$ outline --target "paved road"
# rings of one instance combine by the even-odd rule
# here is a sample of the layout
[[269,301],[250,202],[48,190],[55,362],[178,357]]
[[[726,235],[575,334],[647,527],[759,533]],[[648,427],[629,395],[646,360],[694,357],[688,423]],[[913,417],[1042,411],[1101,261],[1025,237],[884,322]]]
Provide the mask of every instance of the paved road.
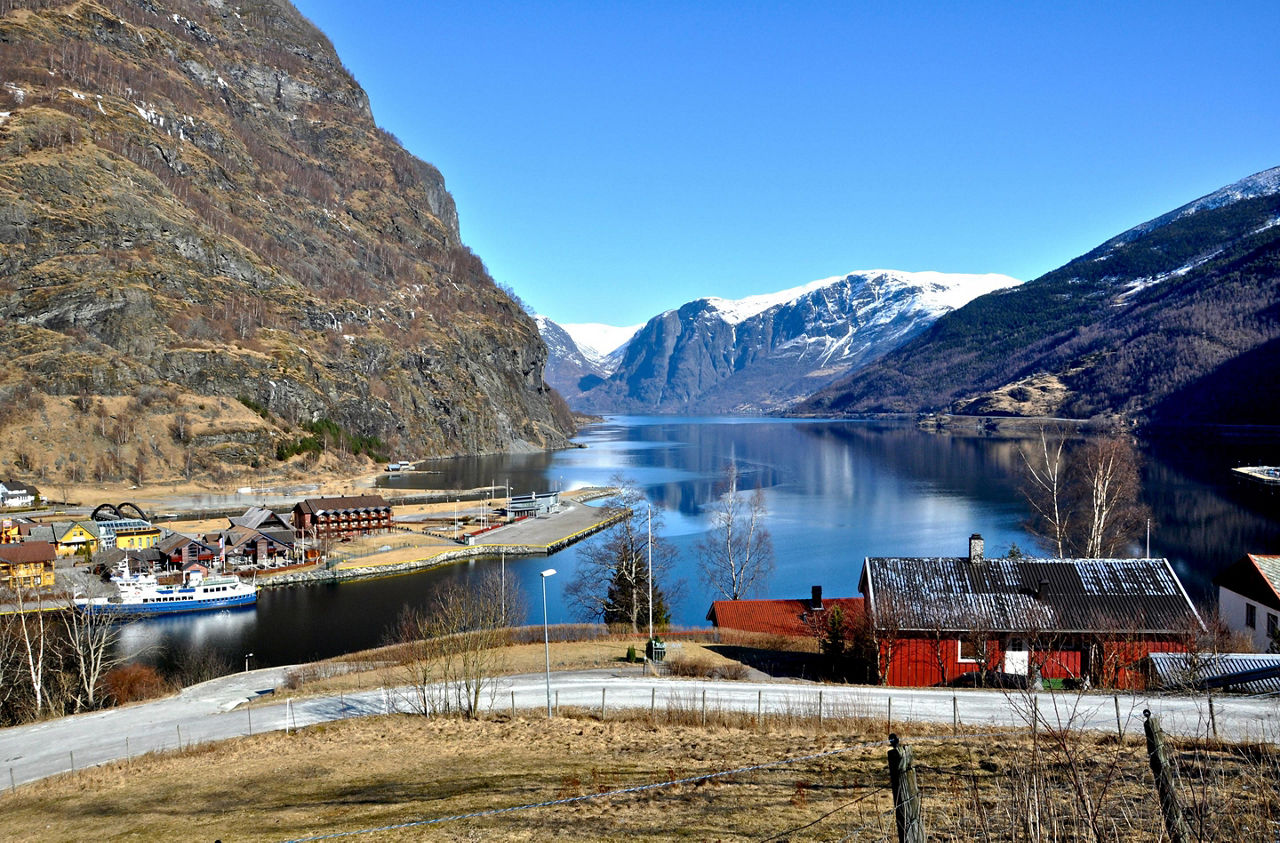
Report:
[[[7,766],[10,782],[18,784],[143,753],[187,745],[365,715],[414,710],[411,692],[405,688],[380,689],[349,695],[291,701],[282,698],[288,691],[275,691],[273,703],[248,707],[242,703],[272,693],[290,668],[270,668],[228,676],[184,690],[177,696],[147,703],[0,730],[0,777]],[[552,695],[557,704],[599,710],[603,689],[606,712],[624,708],[675,707],[698,711],[705,692],[707,708],[770,713],[817,713],[820,695],[823,714],[887,717],[891,699],[893,720],[951,724],[955,698],[962,726],[1022,727],[1029,723],[1032,704],[1025,694],[1013,692],[833,686],[775,681],[722,682],[644,677],[632,669],[552,673]],[[1163,696],[1039,693],[1038,712],[1045,724],[1108,731],[1117,729],[1116,704],[1126,733],[1141,730],[1143,708],[1159,713],[1168,734],[1205,735],[1210,729],[1207,699]],[[1218,733],[1227,739],[1280,742],[1280,698],[1227,697],[1214,699]],[[517,708],[538,711],[547,706],[544,674],[505,677],[497,682],[487,707],[498,712],[509,710],[513,692]]]

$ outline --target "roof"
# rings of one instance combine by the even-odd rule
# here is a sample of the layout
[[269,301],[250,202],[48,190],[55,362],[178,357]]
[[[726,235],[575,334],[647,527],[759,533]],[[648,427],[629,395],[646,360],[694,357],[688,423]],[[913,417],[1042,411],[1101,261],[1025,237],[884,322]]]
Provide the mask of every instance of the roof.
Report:
[[21,482],[10,480],[4,480],[0,482],[0,486],[11,492],[25,492],[34,496],[40,493],[36,487]]
[[44,541],[27,541],[16,544],[0,544],[0,561],[4,561],[14,564],[20,564],[55,561],[57,556],[56,547],[52,542]]
[[172,553],[193,543],[203,547],[204,549],[212,551],[214,548],[198,538],[175,532],[163,538],[156,546],[159,550],[167,555]]
[[1249,598],[1271,608],[1280,610],[1280,556],[1248,554],[1226,568],[1214,578],[1214,583],[1220,587]]
[[363,495],[359,496],[346,496],[323,498],[307,498],[295,505],[294,510],[306,513],[313,513],[328,511],[390,508],[390,504],[380,495]]
[[[1200,683],[1248,693],[1280,693],[1280,655],[1271,654],[1238,653],[1193,655],[1185,653],[1151,653],[1149,656],[1154,674],[1162,688],[1183,688]],[[1227,682],[1222,678],[1243,673],[1239,682]]]
[[232,526],[244,527],[252,529],[261,529],[265,524],[269,527],[289,528],[288,524],[280,515],[265,507],[252,506],[241,516],[232,517],[228,520]]
[[[713,601],[706,617],[718,628],[790,636],[813,636],[813,631],[806,620],[814,614],[810,599],[774,599],[770,600],[729,600]],[[847,613],[862,613],[863,598],[824,598],[822,612],[827,612],[838,606]]]
[[891,617],[903,631],[962,631],[983,627],[992,631],[1050,632],[1181,632],[1204,625],[1166,559],[1089,559],[1001,558],[972,561],[967,557],[909,558],[871,558],[867,557],[860,586],[881,626]]

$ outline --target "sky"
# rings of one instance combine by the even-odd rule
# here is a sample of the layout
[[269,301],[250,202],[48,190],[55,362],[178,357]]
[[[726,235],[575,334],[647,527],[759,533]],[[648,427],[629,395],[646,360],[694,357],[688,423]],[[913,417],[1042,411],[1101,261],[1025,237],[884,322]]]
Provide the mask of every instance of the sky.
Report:
[[615,0],[556,2],[294,0],[300,10],[331,38],[343,62],[369,95],[375,119],[416,155],[440,168],[458,207],[463,239],[530,309],[561,323],[635,324],[699,296],[742,298],[866,268],[1004,274],[1029,281],[1128,228],[1280,161],[1280,95],[1276,91],[1280,3],[770,2],[619,2]]

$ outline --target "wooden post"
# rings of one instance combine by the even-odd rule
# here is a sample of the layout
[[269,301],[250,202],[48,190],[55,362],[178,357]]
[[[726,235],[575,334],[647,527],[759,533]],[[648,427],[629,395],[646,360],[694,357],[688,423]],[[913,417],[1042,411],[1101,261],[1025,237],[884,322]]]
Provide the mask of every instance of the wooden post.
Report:
[[182,748],[182,742],[180,724],[175,724],[177,732],[177,747],[180,752]]
[[1124,730],[1121,719],[1120,708],[1118,699],[1118,695],[1113,695],[1118,734],[1121,741],[1123,741],[1124,735]]
[[762,723],[762,690],[758,689],[757,700],[757,704],[756,727],[758,731],[761,729]]
[[1218,739],[1218,731],[1216,723],[1216,715],[1213,697],[1210,695],[1208,698],[1209,716],[1212,733],[1215,740]]
[[820,688],[818,696],[818,713],[817,720],[818,730],[821,731],[823,724],[823,692]]
[[701,706],[701,724],[704,728],[706,725],[706,714],[707,710],[706,703],[706,688],[702,689]]
[[958,701],[957,696],[953,694],[953,736],[958,736],[958,725],[959,721],[958,714]]
[[516,718],[516,711],[514,689],[510,693],[510,717],[513,722]]
[[9,768],[11,783],[11,794],[16,794],[16,782],[13,769],[11,765]]
[[601,718],[602,722],[606,719],[606,688],[602,687],[601,706]]
[[69,750],[71,770],[74,773],[76,769],[74,759],[74,750]]
[[248,722],[248,732],[249,736],[253,736],[252,721],[252,710],[250,706],[246,706],[246,711]]
[[126,747],[126,760],[127,764],[131,764],[131,754],[129,740],[127,735],[125,739]]
[[651,722],[656,723],[656,688],[651,688],[651,704],[650,708]]
[[911,748],[905,745],[899,746],[899,738],[895,733],[889,736],[891,748],[888,753],[888,762],[899,843],[925,843],[926,837],[921,812],[920,799]]
[[1144,725],[1150,766],[1155,780],[1168,835],[1172,843],[1186,843],[1192,839],[1190,830],[1185,821],[1175,787],[1172,767],[1167,756],[1162,732],[1157,719],[1149,710],[1144,710]]
[[887,702],[887,731],[892,734],[892,698],[890,695]]
[[1039,709],[1039,703],[1038,694],[1033,694],[1032,728],[1033,740],[1033,747],[1038,745],[1038,731]]

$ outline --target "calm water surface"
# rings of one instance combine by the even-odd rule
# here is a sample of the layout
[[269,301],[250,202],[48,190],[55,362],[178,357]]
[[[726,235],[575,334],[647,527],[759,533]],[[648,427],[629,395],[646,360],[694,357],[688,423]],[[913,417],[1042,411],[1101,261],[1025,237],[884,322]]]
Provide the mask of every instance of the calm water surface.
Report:
[[[636,480],[651,501],[665,509],[664,535],[680,551],[675,577],[685,580],[682,595],[673,605],[673,622],[683,626],[703,625],[712,595],[698,582],[693,546],[708,527],[706,508],[725,463],[735,460],[745,476],[742,485],[764,488],[777,560],[767,597],[803,597],[818,583],[829,596],[854,596],[864,556],[963,555],[971,532],[984,534],[989,555],[1004,554],[1013,542],[1029,553],[1040,548],[1020,526],[1028,511],[1015,486],[1020,439],[928,433],[906,424],[717,418],[619,417],[585,430],[576,440],[587,447],[559,452],[439,461],[431,474],[392,478],[389,486],[467,489],[490,484],[509,485],[514,493],[607,484],[620,472]],[[402,607],[422,605],[441,583],[474,578],[500,565],[495,558],[380,580],[262,591],[257,609],[143,621],[126,628],[122,647],[156,662],[172,662],[184,652],[211,650],[238,667],[249,652],[254,666],[285,664],[379,645]],[[1239,463],[1280,463],[1280,438],[1257,434],[1195,435],[1192,448],[1183,437],[1157,438],[1148,444],[1143,491],[1153,511],[1152,555],[1169,557],[1194,599],[1209,597],[1212,574],[1245,552],[1280,552],[1276,499],[1232,485],[1228,468]],[[547,582],[550,621],[577,620],[561,596],[578,563],[575,547],[550,557],[507,558],[506,569],[529,597],[530,618],[542,615],[539,571],[552,566],[560,572]]]

